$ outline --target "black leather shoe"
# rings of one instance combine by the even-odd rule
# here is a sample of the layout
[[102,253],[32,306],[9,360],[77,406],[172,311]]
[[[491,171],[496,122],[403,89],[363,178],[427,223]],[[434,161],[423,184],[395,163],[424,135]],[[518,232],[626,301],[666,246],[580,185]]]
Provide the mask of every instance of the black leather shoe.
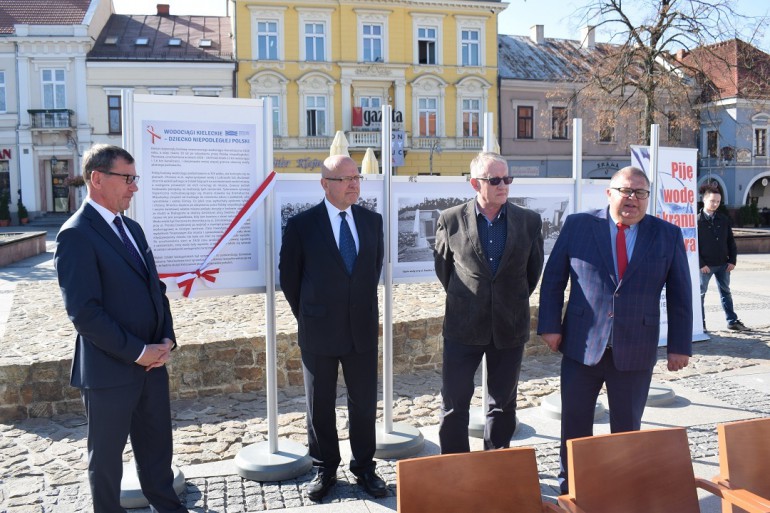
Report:
[[320,501],[323,497],[327,495],[330,490],[337,482],[336,473],[332,473],[331,471],[324,472],[319,470],[316,475],[307,485],[306,492],[308,498],[313,501]]
[[357,483],[370,495],[376,498],[386,497],[387,493],[387,486],[383,479],[381,479],[373,469],[357,476]]

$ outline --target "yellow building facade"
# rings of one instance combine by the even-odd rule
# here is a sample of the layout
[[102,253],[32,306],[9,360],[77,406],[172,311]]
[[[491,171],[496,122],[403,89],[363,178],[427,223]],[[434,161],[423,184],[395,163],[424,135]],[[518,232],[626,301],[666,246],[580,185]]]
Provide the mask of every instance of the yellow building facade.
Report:
[[404,162],[395,168],[398,175],[434,174],[457,175],[468,172],[469,162],[482,147],[485,112],[492,112],[497,126],[497,15],[506,6],[498,1],[447,0],[361,1],[308,0],[290,3],[266,0],[233,0],[230,7],[235,31],[237,69],[236,96],[246,98],[271,98],[273,106],[274,164],[278,172],[318,172],[337,131],[343,131],[349,143],[348,153],[360,164],[368,147],[375,149],[379,159],[381,105],[393,106],[393,130],[404,136]]

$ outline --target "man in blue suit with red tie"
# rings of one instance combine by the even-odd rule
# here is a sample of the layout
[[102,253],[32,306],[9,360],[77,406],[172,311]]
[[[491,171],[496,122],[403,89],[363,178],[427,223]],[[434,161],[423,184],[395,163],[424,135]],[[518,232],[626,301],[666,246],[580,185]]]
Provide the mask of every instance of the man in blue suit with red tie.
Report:
[[[642,170],[626,166],[612,177],[607,193],[609,204],[607,209],[571,215],[567,218],[548,260],[541,285],[538,332],[550,349],[563,353],[561,369],[561,469],[559,480],[563,494],[568,492],[566,440],[592,435],[595,404],[602,386],[606,384],[610,415],[610,425],[612,433],[639,430],[657,355],[660,325],[660,295],[665,286],[668,321],[667,350],[668,370],[677,371],[685,367],[692,352],[692,286],[681,228],[655,217],[646,215],[651,184]],[[563,318],[564,293],[569,281],[570,288],[569,301]]]
[[95,513],[125,513],[120,504],[120,487],[123,468],[122,453],[130,436],[142,492],[155,513],[182,513],[187,511],[173,489],[172,454],[172,434],[167,363],[176,344],[171,314],[163,282],[159,279],[152,254],[140,225],[120,213],[128,208],[138,181],[133,157],[121,147],[95,144],[83,157],[83,174],[89,194],[80,208],[60,229],[54,261],[66,310],[77,332],[70,385],[80,389],[87,417],[88,473]]

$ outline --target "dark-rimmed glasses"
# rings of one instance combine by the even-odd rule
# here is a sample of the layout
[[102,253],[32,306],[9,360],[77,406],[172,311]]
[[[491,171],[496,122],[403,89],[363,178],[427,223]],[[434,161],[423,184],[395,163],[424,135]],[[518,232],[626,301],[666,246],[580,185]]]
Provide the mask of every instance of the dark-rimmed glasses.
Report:
[[336,178],[330,177],[324,178],[327,180],[339,182],[343,182],[347,183],[356,182],[356,183],[360,182],[363,178],[361,175],[355,175],[351,176],[340,177]]
[[504,177],[478,177],[475,179],[486,181],[492,186],[498,186],[502,182],[507,185],[511,184],[513,180],[513,176],[506,176]]
[[98,171],[104,174],[123,177],[125,179],[125,183],[128,185],[134,184],[139,181],[140,175],[134,175],[118,173],[113,172],[109,171],[105,171],[96,169],[95,171]]
[[612,189],[617,191],[625,197],[630,198],[634,196],[639,199],[646,199],[650,196],[650,191],[645,189],[620,188],[613,187]]

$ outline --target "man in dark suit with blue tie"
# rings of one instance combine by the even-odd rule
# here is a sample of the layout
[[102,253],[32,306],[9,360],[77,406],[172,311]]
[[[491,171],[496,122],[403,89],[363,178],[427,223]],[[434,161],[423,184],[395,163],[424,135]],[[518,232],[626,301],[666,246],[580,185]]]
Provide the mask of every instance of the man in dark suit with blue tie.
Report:
[[[559,477],[562,492],[567,494],[566,440],[592,435],[595,404],[602,385],[606,385],[609,404],[610,426],[613,433],[639,430],[654,367],[656,363],[660,326],[660,295],[665,285],[668,322],[667,345],[667,365],[670,372],[685,368],[692,353],[692,285],[681,228],[655,217],[646,215],[651,183],[639,168],[627,167],[615,173],[606,192],[609,200],[608,209],[575,214],[568,216],[547,262],[541,285],[538,332],[551,350],[562,352],[561,379],[561,471]],[[569,301],[563,318],[564,291],[569,281],[570,287]]]
[[54,261],[66,310],[77,332],[70,385],[80,389],[87,417],[88,474],[95,513],[124,513],[120,503],[120,486],[123,468],[122,453],[130,435],[142,491],[156,513],[187,512],[173,489],[172,438],[167,363],[176,344],[171,315],[164,285],[159,279],[152,254],[140,225],[123,215],[138,187],[134,159],[128,152],[116,146],[96,145],[83,156],[83,174],[89,194],[80,209],[61,227]]
[[355,161],[346,156],[331,156],[323,162],[321,183],[326,198],[319,204],[289,219],[283,236],[279,264],[281,288],[298,322],[298,341],[301,351],[306,395],[309,450],[317,472],[306,491],[311,500],[320,501],[336,482],[336,473],[341,460],[336,425],[335,409],[338,368],[341,363],[347,389],[350,443],[353,457],[349,468],[366,492],[375,497],[387,495],[387,487],[375,471],[377,382],[379,321],[377,290],[384,257],[383,221],[380,215],[356,204],[360,194],[360,175]]

